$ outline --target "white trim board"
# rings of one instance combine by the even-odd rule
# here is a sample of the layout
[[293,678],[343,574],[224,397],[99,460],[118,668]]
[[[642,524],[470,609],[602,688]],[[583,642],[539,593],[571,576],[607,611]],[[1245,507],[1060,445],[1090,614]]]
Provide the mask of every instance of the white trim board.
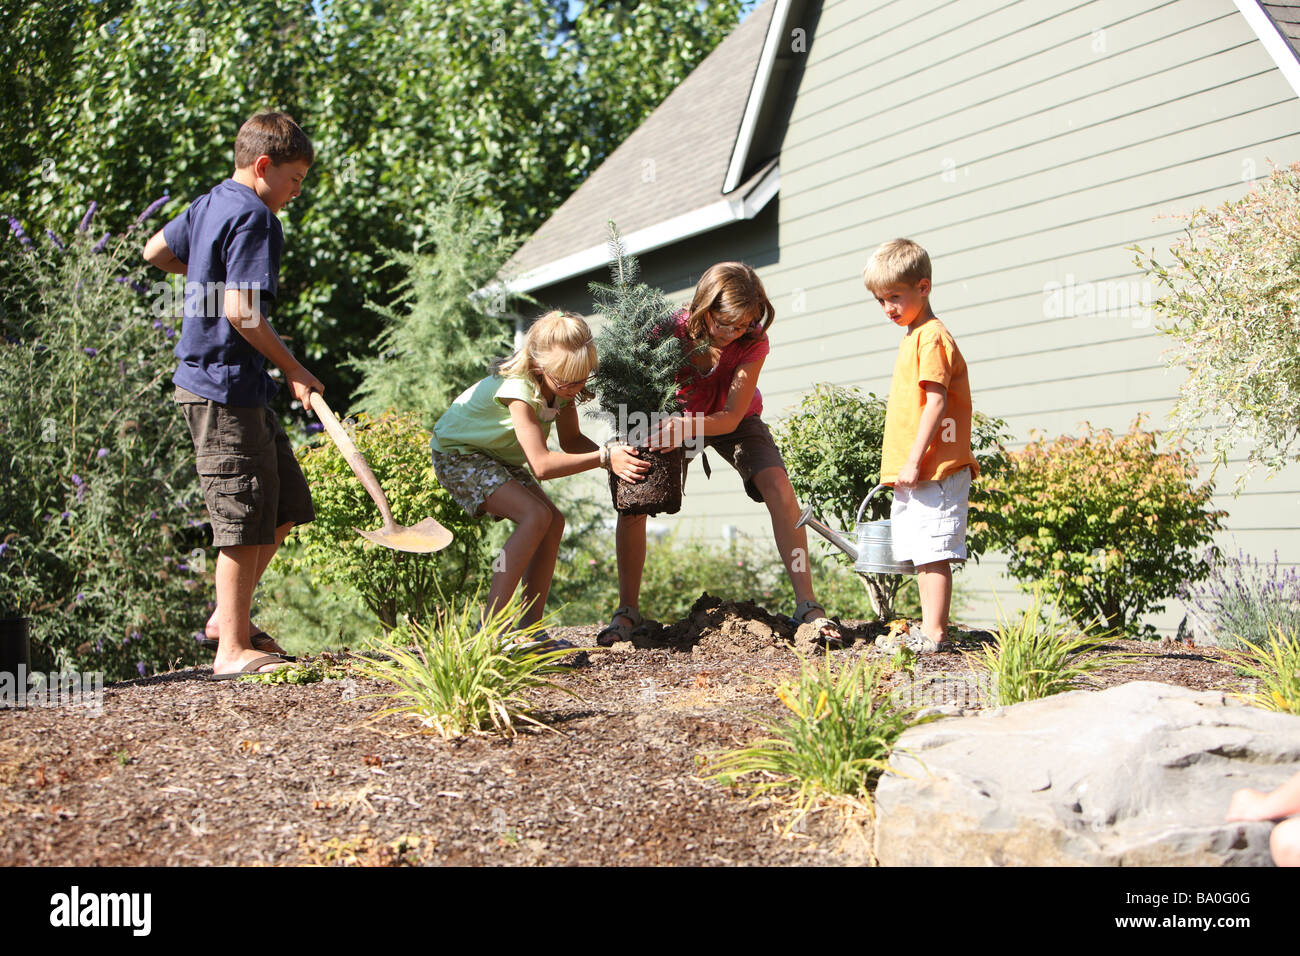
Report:
[[[775,163],[744,196],[724,197],[705,206],[626,235],[623,239],[627,252],[632,255],[639,255],[735,222],[754,218],[779,191],[780,177],[779,165]],[[506,289],[511,293],[529,292],[602,267],[610,261],[608,244],[602,243],[576,252],[525,273],[506,282]]]
[[722,188],[724,195],[739,187],[755,132],[758,119],[776,59],[776,53],[784,32],[792,0],[776,0],[776,7],[772,14],[743,115]]
[[1295,93],[1300,97],[1300,57],[1290,43],[1257,0],[1234,0],[1235,5],[1241,13]]

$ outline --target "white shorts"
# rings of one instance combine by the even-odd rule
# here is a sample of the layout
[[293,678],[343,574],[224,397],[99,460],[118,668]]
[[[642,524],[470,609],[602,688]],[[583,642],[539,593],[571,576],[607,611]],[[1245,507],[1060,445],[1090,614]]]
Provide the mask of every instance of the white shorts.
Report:
[[971,470],[964,468],[940,480],[922,482],[909,488],[895,488],[891,512],[892,549],[895,560],[910,560],[917,566],[942,561],[963,561],[967,560],[966,537]]

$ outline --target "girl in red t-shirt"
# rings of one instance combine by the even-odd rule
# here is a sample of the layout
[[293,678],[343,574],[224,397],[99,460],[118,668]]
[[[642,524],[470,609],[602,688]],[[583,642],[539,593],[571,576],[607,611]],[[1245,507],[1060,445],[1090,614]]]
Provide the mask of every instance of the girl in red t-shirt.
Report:
[[[781,456],[761,416],[762,402],[756,381],[770,348],[766,333],[775,317],[774,310],[754,269],[739,262],[723,262],[710,267],[698,282],[690,307],[677,313],[675,334],[686,339],[692,357],[677,376],[684,415],[667,418],[650,432],[650,449],[670,449],[689,442],[715,450],[738,470],[751,499],[767,504],[775,538],[795,594],[795,623],[815,622],[824,641],[838,644],[843,638],[814,596],[808,564],[806,531],[795,527],[800,511]],[[646,515],[619,515],[616,533],[620,603],[610,623],[597,637],[602,647],[631,638],[631,631],[643,623],[637,605],[646,554]]]

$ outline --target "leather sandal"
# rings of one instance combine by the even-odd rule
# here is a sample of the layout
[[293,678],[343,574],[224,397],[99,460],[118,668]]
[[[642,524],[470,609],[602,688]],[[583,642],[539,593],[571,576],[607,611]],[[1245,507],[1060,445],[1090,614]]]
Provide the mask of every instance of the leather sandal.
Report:
[[[616,609],[611,618],[611,622],[599,632],[596,639],[599,646],[610,647],[620,641],[631,641],[634,632],[644,626],[644,620],[636,608],[624,605]],[[631,621],[631,625],[614,623],[618,617],[624,617]]]
[[[843,647],[847,642],[839,631],[840,625],[837,621],[826,616],[825,608],[815,600],[808,600],[798,604],[790,621],[797,628],[807,623],[813,624],[817,629],[819,637],[822,643],[829,647]],[[805,620],[808,614],[814,610],[820,611],[821,615],[811,621]],[[828,628],[836,633],[827,634]]]

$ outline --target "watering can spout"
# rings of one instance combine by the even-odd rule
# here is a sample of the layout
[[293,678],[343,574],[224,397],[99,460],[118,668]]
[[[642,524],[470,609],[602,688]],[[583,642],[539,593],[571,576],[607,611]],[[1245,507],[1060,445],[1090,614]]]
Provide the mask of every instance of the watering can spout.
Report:
[[810,527],[843,551],[852,560],[856,562],[859,556],[858,549],[842,534],[824,524],[813,516],[813,507],[811,504],[804,508],[795,527]]

